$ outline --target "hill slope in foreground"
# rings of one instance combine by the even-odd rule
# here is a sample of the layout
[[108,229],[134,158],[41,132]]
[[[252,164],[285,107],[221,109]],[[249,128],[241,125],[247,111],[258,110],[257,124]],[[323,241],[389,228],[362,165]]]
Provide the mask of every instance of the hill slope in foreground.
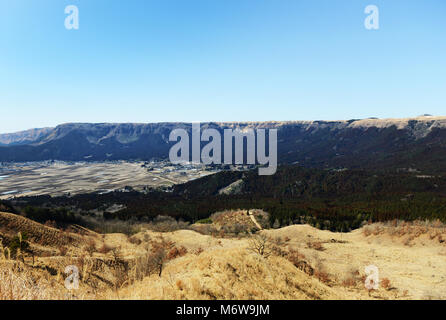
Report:
[[[254,235],[236,238],[232,237],[204,235],[191,230],[160,233],[144,229],[130,237],[123,234],[100,234],[75,226],[63,231],[36,223],[23,217],[7,213],[0,213],[0,299],[362,299],[446,299],[446,229],[444,225],[432,223],[416,223],[372,224],[349,233],[334,233],[315,229],[307,225],[295,225],[279,229],[264,230]],[[365,273],[364,268],[369,265],[377,266],[380,273],[380,289],[369,291],[364,287]],[[78,268],[80,281],[79,290],[67,290],[64,285],[65,267],[74,265]],[[266,250],[258,250],[263,243]]]

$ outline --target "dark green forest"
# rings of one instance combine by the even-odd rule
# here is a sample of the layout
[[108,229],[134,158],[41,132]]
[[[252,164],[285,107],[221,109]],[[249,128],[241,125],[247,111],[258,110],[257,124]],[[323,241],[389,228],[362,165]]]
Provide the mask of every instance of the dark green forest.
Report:
[[[53,221],[63,225],[73,223],[82,224],[82,216],[93,216],[99,212],[107,219],[150,221],[159,215],[166,215],[193,223],[208,217],[215,212],[228,209],[263,209],[269,213],[271,226],[277,220],[281,226],[292,224],[308,223],[321,229],[346,232],[359,227],[366,221],[374,222],[398,219],[409,221],[417,219],[439,219],[446,223],[446,178],[442,176],[421,176],[416,173],[355,170],[327,170],[301,167],[296,165],[280,166],[275,176],[259,176],[256,170],[242,172],[236,171],[224,171],[183,184],[174,186],[172,192],[153,191],[149,193],[132,192],[116,192],[105,194],[90,193],[66,197],[58,197],[44,196],[19,198],[1,205],[39,222]],[[243,181],[241,190],[237,194],[220,195],[219,190],[240,179]],[[106,209],[114,204],[122,204],[124,209],[111,213]]]

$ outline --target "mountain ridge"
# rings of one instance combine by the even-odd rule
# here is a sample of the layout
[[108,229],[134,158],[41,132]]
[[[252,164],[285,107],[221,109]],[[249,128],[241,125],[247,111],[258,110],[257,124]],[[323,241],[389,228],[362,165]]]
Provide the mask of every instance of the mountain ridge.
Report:
[[[364,167],[434,169],[446,171],[446,117],[423,116],[414,118],[394,119],[359,119],[332,121],[277,121],[255,122],[201,122],[202,129],[214,128],[221,132],[225,129],[240,129],[253,128],[278,129],[278,163],[298,163],[304,166],[328,168],[359,168]],[[182,128],[191,133],[191,123],[161,122],[159,123],[69,123],[60,125],[53,128],[35,129],[0,136],[0,162],[17,162],[51,160],[83,161],[167,159],[170,148],[174,143],[169,141],[169,134],[173,129]]]
[[[332,125],[336,124],[351,127],[373,127],[382,128],[391,126],[395,126],[399,129],[403,129],[413,121],[446,128],[446,116],[420,116],[411,118],[372,118],[344,120],[307,120],[273,121],[247,121],[213,122],[202,122],[202,124],[213,124],[224,127],[233,128],[240,126],[244,126],[273,128],[288,125],[319,125],[323,124],[328,125]],[[191,125],[187,122],[164,122],[142,123],[134,123],[130,122],[126,123],[104,122],[99,123],[77,122],[68,122],[53,127],[35,128],[9,133],[0,134],[0,145],[29,144],[37,141],[44,136],[47,136],[63,128],[75,128],[99,126],[118,127],[129,126],[136,127],[159,126]]]

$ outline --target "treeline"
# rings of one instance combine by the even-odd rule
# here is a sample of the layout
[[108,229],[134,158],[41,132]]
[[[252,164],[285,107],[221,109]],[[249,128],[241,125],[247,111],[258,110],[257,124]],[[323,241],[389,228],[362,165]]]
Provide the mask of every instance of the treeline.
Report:
[[48,208],[34,207],[29,205],[24,208],[23,212],[28,218],[40,223],[53,222],[56,226],[61,227],[65,227],[71,224],[83,224],[81,217],[64,207],[60,208]]

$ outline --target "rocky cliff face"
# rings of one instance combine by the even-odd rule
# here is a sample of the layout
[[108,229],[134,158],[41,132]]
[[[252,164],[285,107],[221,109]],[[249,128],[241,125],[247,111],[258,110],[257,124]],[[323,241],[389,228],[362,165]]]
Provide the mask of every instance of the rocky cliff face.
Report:
[[0,146],[15,145],[20,145],[34,143],[38,141],[47,135],[55,129],[51,128],[42,128],[40,129],[32,129],[20,132],[4,134],[0,134]]
[[[371,119],[340,121],[301,121],[279,122],[202,123],[202,128],[214,128],[222,132],[226,128],[238,129],[255,128],[278,128],[278,159],[280,163],[299,163],[306,166],[327,167],[380,167],[414,168],[418,169],[446,167],[446,117],[421,117],[410,119]],[[17,133],[0,135],[0,161],[36,161],[53,159],[74,161],[83,160],[95,161],[110,160],[127,160],[134,159],[149,160],[155,158],[167,158],[169,150],[173,143],[168,141],[169,133],[176,128],[183,128],[190,131],[190,123],[115,124],[100,124],[74,123],[61,125],[54,128],[35,129]]]

